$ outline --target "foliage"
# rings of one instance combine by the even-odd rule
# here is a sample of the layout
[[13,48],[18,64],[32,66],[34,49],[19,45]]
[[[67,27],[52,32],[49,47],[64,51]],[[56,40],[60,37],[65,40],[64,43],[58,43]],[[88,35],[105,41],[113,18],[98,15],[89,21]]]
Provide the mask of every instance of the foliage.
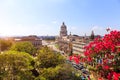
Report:
[[20,52],[24,52],[28,53],[32,55],[36,52],[34,46],[33,47],[32,43],[26,41],[24,42],[18,42],[14,44],[11,48],[11,50],[19,51]]
[[37,55],[37,59],[36,62],[37,60],[37,65],[39,65],[39,67],[43,68],[56,67],[56,66],[65,62],[65,59],[62,57],[64,56],[62,56],[58,53],[56,53],[48,48],[49,47],[43,47],[39,52],[38,57]]
[[0,50],[3,51],[8,50],[12,45],[12,41],[8,40],[5,40],[1,39],[0,42]]
[[12,51],[8,51],[6,52],[5,52],[1,54],[0,55],[0,79],[3,80],[9,79],[10,80],[32,80],[33,78],[32,73],[29,71],[34,68],[31,66],[31,61],[33,61],[33,59],[29,54],[22,52]]
[[59,65],[53,68],[54,67],[47,68],[43,68],[39,69],[40,74],[39,77],[36,78],[36,80],[80,80],[80,76],[78,76],[75,74],[72,73],[76,71],[72,68],[72,66],[68,64],[61,64],[63,65]]
[[[55,80],[57,79],[62,80],[80,80],[80,75],[79,77],[76,73],[78,72],[69,64],[62,64],[64,65],[60,65],[59,73],[57,74],[57,78]],[[61,76],[62,76],[62,77],[61,78]]]
[[[97,69],[98,73],[102,74],[103,76],[107,78],[107,75],[113,71],[120,73],[120,31],[115,31],[117,30],[113,31],[112,31],[108,34],[106,34],[103,38],[97,37],[99,38],[94,39],[94,41],[90,43],[90,44],[85,47],[85,51],[84,53],[86,57],[85,60],[86,58],[86,63],[91,65]],[[103,72],[104,71],[106,72]]]
[[38,56],[34,57],[29,54],[24,52],[12,51],[7,51],[0,54],[0,80],[8,80],[6,79],[13,80],[80,80],[80,76],[74,73],[76,73],[76,72],[74,68],[69,64],[67,64],[63,56],[60,55],[60,53],[57,53],[51,50],[47,47],[43,47],[39,52]]
[[55,46],[58,50],[59,49],[59,45],[57,44],[55,44]]
[[77,77],[74,73],[73,75],[73,71],[75,71],[72,67],[71,65],[65,63],[65,61],[64,57],[60,55],[61,54],[55,52],[51,50],[47,47],[43,47],[40,51],[40,52],[36,59],[36,69],[39,73],[40,75],[35,79],[38,80],[74,80],[76,77],[76,80],[77,80],[78,76]]

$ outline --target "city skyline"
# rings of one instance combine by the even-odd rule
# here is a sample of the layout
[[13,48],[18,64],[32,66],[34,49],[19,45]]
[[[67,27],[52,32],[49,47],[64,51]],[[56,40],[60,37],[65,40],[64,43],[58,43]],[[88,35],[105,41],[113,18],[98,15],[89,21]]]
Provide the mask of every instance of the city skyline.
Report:
[[55,35],[59,35],[61,24],[62,26],[62,22],[65,22],[66,27],[67,25],[68,34],[70,33],[84,36],[85,34],[89,36],[93,30],[96,35],[105,35],[103,34],[107,33],[106,28],[110,27],[113,30],[120,30],[120,0],[0,0],[0,36],[18,36],[37,35],[41,36],[44,35],[48,35],[52,36]]

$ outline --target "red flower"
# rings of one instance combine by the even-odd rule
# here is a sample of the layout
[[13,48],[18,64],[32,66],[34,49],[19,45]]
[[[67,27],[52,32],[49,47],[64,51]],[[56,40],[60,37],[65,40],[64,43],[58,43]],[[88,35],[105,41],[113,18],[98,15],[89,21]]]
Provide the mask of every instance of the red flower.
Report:
[[[87,62],[88,63],[90,62],[95,63],[94,66],[100,68],[98,69],[104,70],[102,69],[106,70],[110,69],[110,67],[116,66],[118,65],[116,61],[116,59],[120,56],[116,56],[118,55],[119,52],[120,54],[120,31],[113,30],[115,31],[112,31],[108,34],[107,34],[103,37],[102,38],[100,37],[93,39],[95,40],[91,42],[83,49],[85,49],[84,56],[85,54],[85,58],[83,60]],[[99,60],[102,60],[102,62],[100,66],[97,64],[99,64]],[[108,77],[110,77],[109,75]]]
[[115,72],[113,72],[113,79],[115,80],[119,80],[119,76],[120,78],[119,74],[118,74]]
[[112,80],[113,73],[111,72],[109,73],[108,74],[107,79],[110,80]]
[[87,61],[91,62],[93,60],[91,59],[93,58],[89,57],[88,56]]
[[79,58],[74,55],[75,56],[70,56],[69,58],[70,62],[72,60],[74,60],[76,64],[79,64]]
[[103,69],[108,70],[110,67],[106,65],[107,66],[103,66]]
[[69,60],[71,61],[72,60],[72,56],[69,56]]

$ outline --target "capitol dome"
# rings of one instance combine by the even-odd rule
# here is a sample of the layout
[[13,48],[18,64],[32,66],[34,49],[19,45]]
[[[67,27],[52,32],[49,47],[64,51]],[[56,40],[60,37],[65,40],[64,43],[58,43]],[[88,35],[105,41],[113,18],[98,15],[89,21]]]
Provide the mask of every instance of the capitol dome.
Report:
[[61,26],[60,35],[61,37],[66,36],[67,36],[67,27],[64,23],[64,21]]
[[66,28],[66,26],[63,21],[61,28]]

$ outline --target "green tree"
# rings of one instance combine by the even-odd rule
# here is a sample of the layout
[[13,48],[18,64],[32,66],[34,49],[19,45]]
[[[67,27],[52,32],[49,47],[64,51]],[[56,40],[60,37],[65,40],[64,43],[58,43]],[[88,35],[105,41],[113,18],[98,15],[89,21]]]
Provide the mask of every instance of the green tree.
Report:
[[8,40],[6,40],[0,39],[0,51],[4,51],[9,49],[12,45],[12,41]]
[[74,79],[78,80],[76,75],[72,73],[75,72],[75,68],[74,70],[73,67],[71,65],[67,64],[63,56],[58,53],[55,52],[51,50],[47,47],[43,47],[40,51],[36,59],[36,70],[38,71],[39,75],[36,79],[37,80],[76,80]]
[[11,51],[7,51],[7,52],[2,53],[4,54],[0,54],[0,80],[5,80],[9,79],[10,80],[33,80],[32,72],[30,70],[34,69],[33,68],[31,65],[31,63],[33,60],[33,58],[27,53],[23,52]]
[[57,66],[53,68],[54,67],[46,68],[39,68],[38,70],[40,74],[35,80],[82,80],[80,78],[80,74],[78,77],[76,74],[77,71],[69,64],[68,64],[64,63],[66,64],[57,65]]
[[36,53],[36,49],[35,48],[32,44],[32,43],[26,41],[24,42],[18,42],[14,44],[11,48],[11,50],[19,51],[20,52],[24,52],[28,53],[32,55]]
[[[67,63],[63,64],[56,67],[60,67],[59,68],[55,77],[54,76],[54,80],[80,80],[80,77],[76,75],[76,70],[69,64],[65,64]],[[51,80],[52,80],[52,79],[51,78]]]
[[39,66],[39,67],[43,68],[56,67],[56,66],[65,62],[65,59],[62,57],[64,56],[62,56],[58,53],[56,53],[48,48],[49,47],[42,47],[44,48],[40,48],[42,49],[40,50],[38,55],[37,58],[37,62]]

